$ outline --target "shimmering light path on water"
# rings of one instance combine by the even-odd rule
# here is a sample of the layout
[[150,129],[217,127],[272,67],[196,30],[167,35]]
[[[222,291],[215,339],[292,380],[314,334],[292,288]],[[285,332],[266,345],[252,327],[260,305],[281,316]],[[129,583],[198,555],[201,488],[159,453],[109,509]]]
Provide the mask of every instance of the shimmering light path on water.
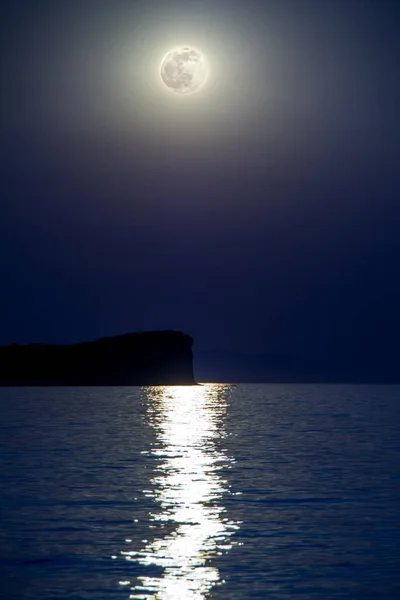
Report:
[[[225,436],[224,423],[226,408],[226,392],[230,386],[207,385],[196,387],[185,387],[147,388],[149,421],[158,436],[151,450],[142,451],[154,457],[158,465],[147,494],[157,502],[160,509],[150,515],[150,520],[155,523],[152,538],[141,550],[125,550],[120,553],[128,560],[135,560],[144,565],[156,565],[163,568],[162,576],[139,576],[140,584],[133,587],[130,597],[138,599],[159,598],[163,600],[201,600],[212,587],[222,581],[219,572],[211,560],[230,549],[232,544],[230,537],[240,526],[227,518],[223,497],[230,493],[227,484],[220,474],[221,468],[227,468],[233,460],[227,456],[226,451],[217,447],[216,442],[223,442]],[[128,580],[120,585],[129,585]]]

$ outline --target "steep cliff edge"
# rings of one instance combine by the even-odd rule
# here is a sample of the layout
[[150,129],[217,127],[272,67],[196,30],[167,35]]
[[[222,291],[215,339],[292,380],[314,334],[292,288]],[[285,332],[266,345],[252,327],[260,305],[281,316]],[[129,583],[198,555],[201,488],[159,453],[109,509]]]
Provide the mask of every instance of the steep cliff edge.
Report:
[[100,339],[96,341],[67,345],[44,345],[40,344],[0,346],[0,386],[58,385],[62,386],[153,385],[195,385],[193,369],[192,337],[178,331],[152,331],[135,333]]

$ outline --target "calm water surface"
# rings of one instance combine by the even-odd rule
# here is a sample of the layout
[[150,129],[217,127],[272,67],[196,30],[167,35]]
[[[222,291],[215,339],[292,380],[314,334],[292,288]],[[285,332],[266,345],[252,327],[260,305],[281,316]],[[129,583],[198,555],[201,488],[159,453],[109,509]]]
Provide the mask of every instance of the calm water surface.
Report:
[[211,384],[197,387],[0,389],[0,597],[8,600],[119,599],[163,600],[332,599],[400,598],[400,386],[244,385]]

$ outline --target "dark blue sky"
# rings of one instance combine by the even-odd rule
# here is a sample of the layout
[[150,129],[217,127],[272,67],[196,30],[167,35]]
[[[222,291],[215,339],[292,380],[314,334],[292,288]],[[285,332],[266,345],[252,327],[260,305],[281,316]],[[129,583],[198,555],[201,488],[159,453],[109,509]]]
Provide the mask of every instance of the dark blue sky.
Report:
[[[398,68],[400,4],[395,0],[251,0],[247,2],[113,1],[95,0],[60,2],[3,1],[1,12],[1,56],[0,343],[39,341],[75,341],[140,329],[175,328],[194,334],[197,349],[295,353],[305,356],[330,356],[344,352],[393,361],[397,358],[400,331],[399,86]],[[157,65],[163,52],[182,40],[202,47],[214,68],[209,88],[202,94],[177,101],[158,88]]]

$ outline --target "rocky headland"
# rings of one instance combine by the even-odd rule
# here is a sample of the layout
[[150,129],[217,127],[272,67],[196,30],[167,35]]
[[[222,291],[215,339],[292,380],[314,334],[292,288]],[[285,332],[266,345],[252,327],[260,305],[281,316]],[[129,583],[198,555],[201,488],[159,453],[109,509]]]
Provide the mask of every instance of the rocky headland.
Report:
[[195,385],[193,368],[192,337],[179,331],[151,331],[134,333],[100,339],[95,341],[66,345],[52,345],[40,344],[0,346],[0,386],[111,386],[134,385]]

